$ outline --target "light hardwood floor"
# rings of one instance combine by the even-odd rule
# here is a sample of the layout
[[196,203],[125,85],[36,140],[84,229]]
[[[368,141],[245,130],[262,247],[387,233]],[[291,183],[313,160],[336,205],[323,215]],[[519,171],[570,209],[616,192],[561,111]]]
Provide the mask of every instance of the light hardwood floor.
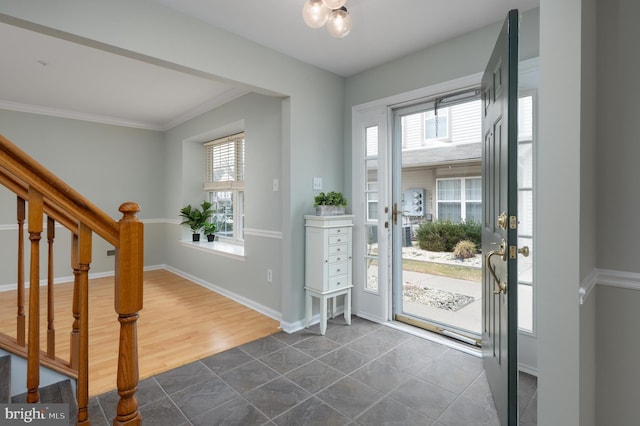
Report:
[[[144,306],[138,322],[138,343],[140,379],[146,378],[188,363],[226,350],[274,333],[279,330],[279,322],[165,270],[145,271],[144,282]],[[90,280],[89,365],[90,397],[116,388],[117,359],[119,324],[113,306],[113,277]],[[72,283],[55,285],[55,301],[56,355],[68,360],[69,346],[69,334],[71,325]],[[0,331],[15,337],[16,296],[14,291],[0,292]],[[41,312],[41,349],[46,349],[45,339],[47,326],[46,312]],[[46,287],[41,287],[41,309],[46,310]]]

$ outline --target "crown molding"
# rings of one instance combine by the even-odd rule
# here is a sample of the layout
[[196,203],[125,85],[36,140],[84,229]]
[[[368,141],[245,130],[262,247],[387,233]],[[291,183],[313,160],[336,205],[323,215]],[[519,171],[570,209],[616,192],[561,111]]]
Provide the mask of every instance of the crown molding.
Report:
[[191,119],[234,100],[248,93],[248,90],[232,88],[202,104],[201,104],[177,117],[168,122],[160,123],[138,121],[122,118],[62,109],[0,100],[0,109],[36,114],[55,117],[85,121],[116,126],[134,128],[157,131],[166,131]]

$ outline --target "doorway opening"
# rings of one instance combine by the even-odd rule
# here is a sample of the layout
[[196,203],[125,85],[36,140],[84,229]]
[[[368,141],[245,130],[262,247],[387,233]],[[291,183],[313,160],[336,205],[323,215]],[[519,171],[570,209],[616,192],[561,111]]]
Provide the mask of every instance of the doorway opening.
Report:
[[481,253],[482,187],[482,131],[480,90],[473,88],[409,106],[395,109],[393,128],[393,190],[398,220],[394,220],[394,230],[400,233],[399,246],[393,248],[393,319],[458,339],[480,347],[482,328],[482,259]]

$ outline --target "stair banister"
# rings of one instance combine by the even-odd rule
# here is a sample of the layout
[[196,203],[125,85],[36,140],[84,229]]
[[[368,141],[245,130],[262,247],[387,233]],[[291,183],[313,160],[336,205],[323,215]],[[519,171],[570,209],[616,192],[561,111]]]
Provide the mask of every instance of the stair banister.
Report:
[[[0,183],[17,195],[18,249],[18,306],[16,339],[12,341],[0,333],[0,342],[14,352],[27,354],[27,402],[39,402],[39,363],[63,370],[76,374],[78,411],[77,424],[88,424],[88,331],[88,272],[90,268],[92,234],[95,233],[114,246],[116,252],[114,304],[120,326],[120,334],[118,358],[117,389],[120,398],[113,424],[125,426],[141,425],[141,421],[136,394],[138,383],[137,322],[143,303],[143,224],[135,215],[141,210],[138,204],[131,202],[123,203],[119,209],[123,216],[118,223],[74,190],[0,134]],[[54,355],[55,337],[53,310],[53,252],[54,228],[57,221],[71,232],[72,257],[71,261],[74,277],[73,323],[71,337],[71,351],[68,365]],[[47,353],[41,352],[39,340],[40,330],[39,317],[40,245],[45,214],[47,216],[48,274]],[[24,283],[24,226],[27,218],[30,246],[29,280],[30,284],[28,325],[25,334]]]

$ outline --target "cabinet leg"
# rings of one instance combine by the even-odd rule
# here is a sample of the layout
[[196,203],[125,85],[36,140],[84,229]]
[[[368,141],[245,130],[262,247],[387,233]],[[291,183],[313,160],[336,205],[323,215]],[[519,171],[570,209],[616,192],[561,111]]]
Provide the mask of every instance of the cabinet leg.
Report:
[[312,298],[311,294],[307,291],[306,292],[306,297],[305,295],[306,301],[305,306],[306,310],[305,317],[305,327],[308,327],[310,323],[311,319],[312,309]]
[[322,335],[325,335],[327,323],[327,299],[325,296],[321,296],[320,299],[320,331]]
[[344,317],[347,324],[348,325],[352,324],[351,323],[351,289],[349,289],[345,295],[344,308]]

